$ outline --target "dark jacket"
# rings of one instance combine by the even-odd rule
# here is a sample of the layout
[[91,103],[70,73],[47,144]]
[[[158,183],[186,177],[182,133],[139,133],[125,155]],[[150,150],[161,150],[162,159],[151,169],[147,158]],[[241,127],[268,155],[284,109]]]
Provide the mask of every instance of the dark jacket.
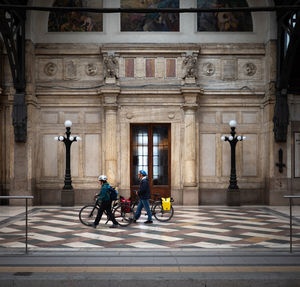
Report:
[[100,192],[97,194],[98,200],[102,200],[100,201],[105,202],[110,201],[110,194],[109,187],[110,187],[108,183],[106,181],[102,186]]
[[141,180],[140,185],[138,192],[139,198],[143,200],[148,199],[150,199],[150,187],[149,182],[147,177]]

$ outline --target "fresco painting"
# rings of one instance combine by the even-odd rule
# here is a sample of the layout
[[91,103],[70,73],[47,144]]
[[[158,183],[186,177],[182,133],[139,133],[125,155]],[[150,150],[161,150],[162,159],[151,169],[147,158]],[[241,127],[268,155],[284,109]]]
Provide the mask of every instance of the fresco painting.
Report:
[[[65,12],[61,13],[57,12],[51,12],[49,15],[48,28],[48,32],[99,32],[103,31],[103,15],[100,13],[96,13],[82,12],[73,11],[69,12]],[[55,0],[53,7],[79,7],[98,8],[102,8],[102,0]]]
[[[197,18],[197,31],[214,31],[227,32],[241,31],[245,32],[249,31],[253,31],[252,18],[250,12],[221,12],[217,13],[198,13]],[[244,7],[248,7],[247,0],[197,0],[197,8],[217,8]]]
[[[133,14],[125,13],[121,13],[121,31],[156,31],[175,32],[179,32],[179,13],[153,13],[149,14],[137,13]],[[179,8],[179,0],[121,0],[121,8]]]

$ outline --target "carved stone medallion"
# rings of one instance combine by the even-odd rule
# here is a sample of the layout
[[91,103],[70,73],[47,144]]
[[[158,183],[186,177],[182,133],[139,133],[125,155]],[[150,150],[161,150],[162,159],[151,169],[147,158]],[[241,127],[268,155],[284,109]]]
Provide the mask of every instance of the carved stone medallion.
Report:
[[89,76],[95,76],[97,74],[98,70],[96,65],[92,63],[89,63],[86,67],[86,74]]
[[215,72],[215,66],[210,62],[206,62],[208,63],[204,63],[203,66],[203,71],[206,76],[212,76]]
[[51,62],[50,62],[46,64],[44,68],[44,73],[48,76],[54,76],[57,72],[57,65],[55,63]]
[[250,62],[246,63],[243,67],[244,74],[247,76],[251,76],[255,75],[255,74],[257,70],[257,69],[256,65]]

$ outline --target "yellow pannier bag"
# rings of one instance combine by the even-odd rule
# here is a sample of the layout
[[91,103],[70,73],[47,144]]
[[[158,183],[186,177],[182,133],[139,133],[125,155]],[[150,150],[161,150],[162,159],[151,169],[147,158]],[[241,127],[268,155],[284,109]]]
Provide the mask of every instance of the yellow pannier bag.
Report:
[[170,197],[166,198],[162,198],[162,204],[163,210],[167,211],[171,209],[171,204]]

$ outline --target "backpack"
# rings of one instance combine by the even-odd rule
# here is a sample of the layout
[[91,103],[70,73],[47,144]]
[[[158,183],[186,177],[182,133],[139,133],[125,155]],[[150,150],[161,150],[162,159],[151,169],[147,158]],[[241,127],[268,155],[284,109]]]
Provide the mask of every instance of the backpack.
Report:
[[109,189],[110,195],[110,199],[111,201],[116,200],[117,200],[118,196],[118,192],[114,187],[110,186]]

